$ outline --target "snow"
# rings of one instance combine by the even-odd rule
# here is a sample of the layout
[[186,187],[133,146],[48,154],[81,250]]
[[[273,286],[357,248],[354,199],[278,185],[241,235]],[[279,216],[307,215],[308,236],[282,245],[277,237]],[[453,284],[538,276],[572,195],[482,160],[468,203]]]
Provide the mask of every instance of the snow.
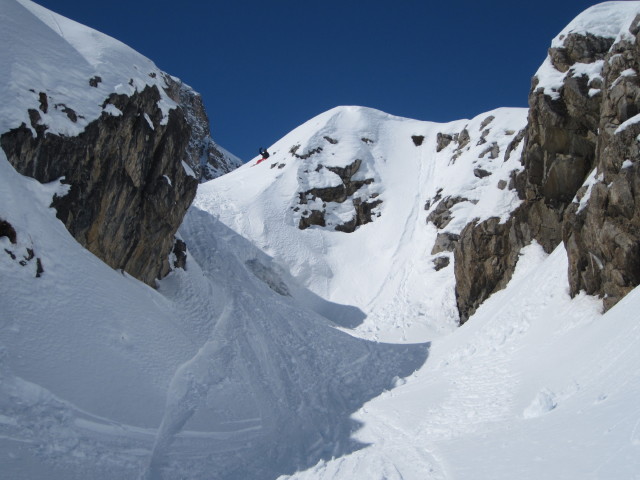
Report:
[[619,125],[616,129],[614,133],[614,134],[618,134],[626,130],[627,128],[640,122],[640,114],[636,114]]
[[[210,212],[231,229],[250,240],[311,291],[332,302],[357,306],[368,318],[357,329],[358,334],[370,339],[390,341],[424,341],[436,332],[449,331],[458,322],[451,276],[433,269],[431,252],[437,232],[426,220],[425,202],[436,196],[463,196],[469,200],[455,206],[446,232],[457,234],[473,219],[484,220],[495,215],[503,221],[521,203],[513,190],[497,188],[500,181],[508,184],[512,171],[520,169],[521,142],[505,161],[508,146],[526,122],[526,109],[497,109],[472,119],[443,124],[405,119],[363,107],[349,106],[335,108],[310,120],[271,146],[269,160],[256,164],[257,159],[229,174],[202,185],[195,200],[196,207]],[[372,178],[373,182],[358,191],[360,198],[372,195],[383,202],[374,209],[374,221],[349,234],[333,230],[333,226],[352,219],[354,212],[350,202],[325,204],[327,228],[312,227],[301,232],[298,228],[300,211],[296,212],[301,191],[338,185],[341,179],[328,168],[350,166],[357,159],[362,163],[354,179]],[[472,138],[453,163],[457,144],[453,142],[441,152],[436,152],[437,133],[459,134],[465,128]],[[422,292],[428,292],[438,312],[447,312],[446,321],[429,311]],[[309,199],[304,208],[323,208],[321,199]],[[491,174],[481,179],[474,175],[474,168],[482,168]],[[354,272],[365,272],[367,281],[353,282]],[[424,135],[421,146],[413,144],[412,135]],[[499,152],[495,159],[486,151],[495,144]],[[298,158],[289,152],[297,145],[296,154],[307,158]],[[438,203],[432,200],[431,211]]]
[[[580,14],[561,31],[551,42],[551,48],[563,48],[568,34],[590,35],[613,39],[615,44],[622,40],[635,41],[635,37],[628,31],[636,15],[640,13],[640,2],[634,1],[613,1],[594,5]],[[567,76],[580,76],[585,75],[589,77],[589,82],[596,78],[601,78],[600,74],[603,68],[603,61],[599,60],[590,64],[576,63],[566,72],[559,72],[553,65],[549,55],[535,74],[538,81],[537,88],[554,100],[560,98],[560,91]],[[591,89],[590,96],[597,94],[597,89]]]
[[[82,132],[89,123],[99,118],[103,111],[111,115],[118,116],[122,114],[112,105],[101,107],[111,93],[130,95],[152,85],[159,90],[161,98],[157,105],[163,113],[162,125],[168,122],[168,111],[176,107],[176,103],[168,97],[164,90],[166,86],[165,75],[153,62],[117,40],[50,11],[28,0],[0,0],[2,27],[0,31],[0,44],[11,47],[0,49],[0,62],[5,68],[0,69],[0,96],[11,101],[0,104],[0,132],[4,132],[23,124],[32,129],[28,109],[38,110],[42,123],[48,126],[48,133],[75,136]],[[77,121],[72,121],[65,112],[66,107],[76,112]],[[40,106],[41,94],[46,95],[48,106],[47,111]],[[89,85],[92,79],[98,82],[95,87]]]
[[552,48],[559,48],[563,46],[567,35],[572,33],[581,35],[590,34],[601,37],[615,39],[616,42],[620,40],[628,30],[631,23],[640,9],[640,2],[634,1],[611,1],[598,4],[591,7],[582,12],[573,20],[553,39],[551,44]]
[[[549,256],[535,243],[524,248],[509,286],[490,297],[464,325],[458,328],[452,265],[436,272],[432,259],[452,253],[430,254],[439,230],[425,220],[443,197],[465,197],[451,209],[451,222],[439,231],[456,235],[467,223],[495,217],[505,221],[520,201],[508,186],[512,173],[519,170],[523,143],[513,143],[526,122],[525,109],[497,109],[471,119],[439,124],[402,118],[364,107],[338,107],[313,118],[268,148],[273,156],[258,165],[255,161],[202,186],[178,233],[188,246],[187,269],[176,269],[153,289],[101,262],[74,240],[49,206],[53,196],[67,193],[60,180],[44,185],[16,173],[0,150],[0,217],[16,230],[15,242],[0,236],[0,470],[2,478],[39,480],[138,478],[155,479],[408,480],[584,478],[634,478],[640,470],[640,362],[639,287],[603,315],[601,300],[582,294],[572,299],[568,295],[567,254],[562,244]],[[1,48],[2,61],[16,68],[0,70],[0,89],[8,100],[0,105],[0,131],[15,127],[25,108],[37,108],[40,89],[88,118],[102,113],[101,100],[108,91],[128,91],[132,65],[151,66],[121,44],[25,1],[0,0],[1,38],[15,40],[16,55]],[[343,167],[362,161],[354,180],[374,179],[357,192],[358,199],[382,199],[373,220],[349,234],[316,226],[299,231],[298,192],[337,185],[337,175],[328,168]],[[354,212],[348,204],[326,204],[328,222],[346,221]],[[71,134],[81,129],[52,111],[44,117],[57,132]],[[69,82],[78,92],[57,81],[55,60],[70,71]],[[620,1],[594,10],[615,20]],[[437,153],[438,133],[459,138]],[[570,28],[595,28],[591,12]],[[96,89],[87,83],[97,70],[104,77]],[[155,82],[144,67],[134,81]],[[594,170],[586,187],[601,179]],[[411,139],[416,135],[425,137],[418,147]],[[461,146],[464,131],[470,140]]]

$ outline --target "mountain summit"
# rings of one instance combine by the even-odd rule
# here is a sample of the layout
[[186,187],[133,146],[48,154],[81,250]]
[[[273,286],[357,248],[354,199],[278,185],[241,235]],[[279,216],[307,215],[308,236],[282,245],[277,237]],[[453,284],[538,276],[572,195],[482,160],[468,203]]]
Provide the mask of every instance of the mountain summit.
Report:
[[0,432],[0,472],[9,479],[111,479],[115,478],[261,480],[632,478],[640,469],[638,309],[640,305],[639,161],[640,117],[640,2],[607,2],[584,11],[556,37],[530,88],[528,109],[499,108],[472,118],[442,124],[401,118],[361,106],[340,106],[314,117],[268,148],[269,157],[242,164],[214,144],[201,100],[192,89],[122,43],[24,0],[0,0],[0,93]]

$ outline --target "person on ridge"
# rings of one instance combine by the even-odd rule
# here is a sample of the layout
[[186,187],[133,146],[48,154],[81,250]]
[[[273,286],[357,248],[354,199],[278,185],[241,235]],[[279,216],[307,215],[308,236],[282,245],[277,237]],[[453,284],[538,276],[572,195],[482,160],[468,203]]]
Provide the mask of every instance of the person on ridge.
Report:
[[259,152],[262,157],[257,163],[259,163],[267,159],[270,155],[267,150],[266,151],[263,147],[259,147]]

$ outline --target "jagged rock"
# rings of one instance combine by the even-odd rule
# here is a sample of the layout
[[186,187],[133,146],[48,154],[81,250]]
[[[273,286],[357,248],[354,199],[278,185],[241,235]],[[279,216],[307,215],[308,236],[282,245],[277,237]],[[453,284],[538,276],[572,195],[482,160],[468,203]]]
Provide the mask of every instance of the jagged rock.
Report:
[[490,159],[496,159],[499,157],[500,149],[497,143],[493,142],[491,145],[480,154],[479,158],[484,158],[488,153]]
[[102,82],[102,78],[99,76],[95,76],[89,79],[89,85],[92,87],[97,88],[100,83]]
[[466,198],[457,196],[453,197],[447,196],[441,200],[427,217],[427,222],[433,223],[438,229],[442,229],[446,227],[452,219],[451,208],[455,205],[464,201],[469,201]]
[[423,142],[425,137],[422,135],[414,135],[411,137],[415,146],[421,146]]
[[354,199],[354,207],[356,212],[351,221],[336,226],[334,230],[350,233],[356,230],[358,226],[370,223],[373,219],[373,209],[383,202],[380,200],[375,200],[368,202],[364,202],[359,199]]
[[[320,165],[316,168],[317,172],[322,168],[326,168],[340,177],[342,183],[333,187],[312,188],[304,192],[299,192],[299,204],[307,204],[309,200],[320,198],[325,204],[329,202],[343,203],[351,198],[355,211],[355,215],[350,221],[335,226],[335,230],[349,233],[355,231],[356,228],[373,220],[373,209],[383,202],[378,199],[374,200],[378,195],[372,195],[366,200],[353,196],[364,186],[373,183],[374,179],[370,178],[362,180],[353,180],[353,176],[357,173],[362,164],[362,160],[357,159],[345,167],[327,167]],[[325,210],[313,210],[303,214],[299,221],[298,228],[305,229],[313,225],[326,226]]]
[[470,141],[470,135],[467,129],[465,127],[457,136],[455,139],[456,140],[458,144],[457,151],[461,151],[463,148],[467,146]]
[[326,223],[325,219],[324,212],[319,210],[313,210],[304,212],[299,221],[298,228],[302,230],[314,225],[325,227]]
[[448,256],[441,256],[433,259],[434,269],[437,271],[441,270],[446,267],[450,264],[450,260]]
[[193,89],[176,78],[166,75],[165,80],[167,85],[166,92],[169,97],[181,106],[182,111],[191,130],[191,135],[184,160],[195,173],[201,182],[207,181],[218,177],[239,167],[241,163],[224,154],[210,136],[210,124],[200,95],[196,93]]
[[161,96],[154,85],[130,96],[112,94],[105,102],[113,104],[123,115],[115,116],[105,113],[86,127],[85,131],[76,137],[46,134],[46,125],[42,125],[38,116],[32,115],[32,126],[37,132],[35,138],[25,125],[3,134],[0,143],[12,165],[21,173],[45,183],[64,177],[63,183],[70,185],[69,192],[63,197],[54,197],[52,205],[73,236],[84,246],[112,267],[123,270],[152,286],[170,271],[169,257],[174,245],[174,235],[195,194],[198,181],[187,174],[181,162],[185,157],[192,132],[182,109],[177,108],[170,111],[166,123],[157,104]]
[[442,252],[453,252],[456,244],[459,241],[460,235],[455,234],[447,232],[438,233],[431,252],[432,256]]
[[0,219],[0,237],[6,237],[9,239],[10,243],[15,244],[17,240],[17,235],[15,230],[12,225],[8,222]]
[[487,299],[491,294],[505,287],[512,276],[521,248],[530,242],[531,237],[526,222],[522,221],[522,209],[508,221],[501,224],[499,218],[491,218],[478,224],[470,223],[463,229],[454,250],[454,269],[456,281],[456,298],[461,324],[465,323],[483,301]]
[[521,142],[522,142],[524,138],[526,133],[526,129],[521,129],[518,133],[514,138],[509,144],[505,152],[505,156],[504,160],[505,162],[510,159],[512,152],[516,150]]
[[[640,134],[640,124],[634,123],[620,127],[625,122],[640,112],[640,83],[637,74],[629,74],[631,68],[635,72],[640,72],[640,56],[635,45],[624,40],[613,47],[607,58],[602,76],[604,80],[597,150],[596,180],[585,206],[582,210],[577,203],[572,204],[565,215],[563,234],[569,259],[569,281],[571,294],[575,295],[581,290],[604,297],[604,306],[607,310],[640,283],[640,171],[638,161],[640,154],[637,139]],[[636,31],[636,43],[640,38]]]
[[596,36],[590,33],[583,34],[575,33],[569,33],[563,40],[563,47],[549,48],[549,53],[553,66],[559,71],[563,73],[568,71],[570,67],[577,63],[591,63],[595,61],[603,59],[613,43],[613,39]]
[[481,131],[495,119],[495,116],[491,115],[489,116],[483,120],[479,128],[480,132]]
[[[575,295],[581,290],[604,297],[604,307],[608,309],[640,282],[640,151],[637,140],[640,133],[640,122],[627,122],[640,112],[640,53],[635,46],[639,44],[640,16],[632,24],[631,33],[636,37],[634,43],[623,39],[613,46],[613,39],[573,33],[564,38],[564,46],[550,49],[551,62],[558,71],[567,72],[560,90],[552,97],[539,87],[535,77],[529,97],[529,117],[524,139],[522,172],[512,174],[509,188],[515,188],[523,202],[506,223],[498,224],[496,219],[465,226],[454,251],[457,299],[461,322],[465,322],[481,302],[498,289],[503,288],[511,277],[520,248],[535,239],[549,253],[563,240],[568,254],[570,294]],[[601,60],[604,67],[601,76],[578,75],[570,68],[577,63],[591,64]],[[581,187],[595,167],[597,175],[587,197],[587,189]],[[505,153],[509,156],[523,138],[521,131]],[[574,198],[583,199],[581,206]]]
[[453,136],[446,134],[438,133],[437,136],[437,146],[436,151],[439,152],[448,146],[453,140]]
[[476,168],[473,170],[474,176],[476,176],[478,178],[484,178],[491,175],[491,172],[488,171],[481,168]]

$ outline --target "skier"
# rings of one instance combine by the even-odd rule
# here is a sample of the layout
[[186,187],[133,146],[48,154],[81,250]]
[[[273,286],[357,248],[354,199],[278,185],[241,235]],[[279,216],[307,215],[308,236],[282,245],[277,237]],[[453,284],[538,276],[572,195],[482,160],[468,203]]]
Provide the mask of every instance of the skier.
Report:
[[261,160],[260,158],[256,164],[256,165],[267,159],[270,155],[267,150],[266,151],[263,147],[259,147],[259,152],[262,157]]

